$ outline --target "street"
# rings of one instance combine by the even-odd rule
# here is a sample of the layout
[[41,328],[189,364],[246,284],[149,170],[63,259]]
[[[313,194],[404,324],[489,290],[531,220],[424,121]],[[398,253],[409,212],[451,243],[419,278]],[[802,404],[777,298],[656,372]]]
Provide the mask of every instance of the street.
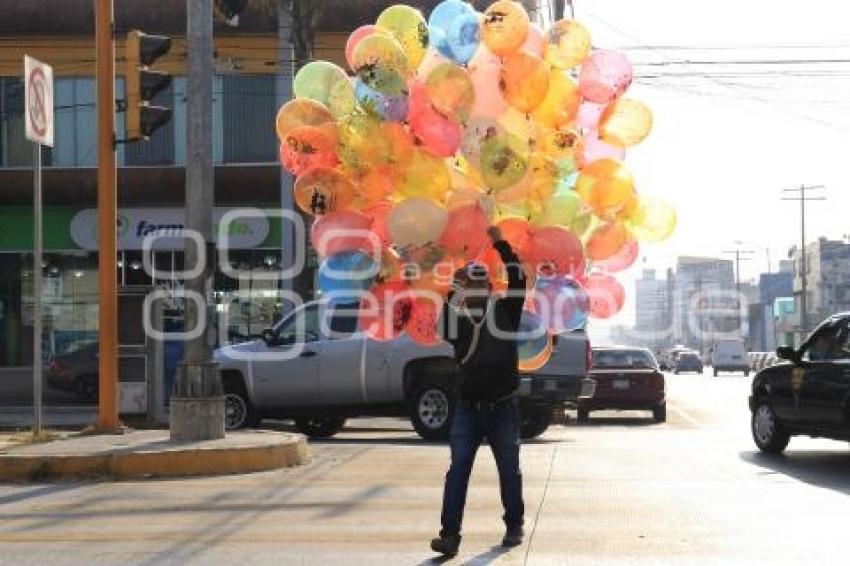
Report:
[[[461,554],[451,562],[477,564],[744,564],[841,563],[847,544],[840,534],[848,512],[850,453],[845,443],[794,438],[785,457],[769,458],[758,455],[749,437],[746,401],[750,379],[739,375],[668,376],[668,423],[657,426],[643,413],[592,413],[589,425],[552,426],[543,437],[522,446],[526,509],[526,544],[508,551],[497,546],[502,535],[501,510],[492,455],[481,449],[470,488]],[[447,447],[421,442],[406,422],[395,419],[358,419],[334,439],[311,443],[312,461],[303,467],[252,475],[166,481],[0,486],[0,564],[166,564],[205,563],[280,564],[419,564],[433,559],[427,543],[437,533],[443,475],[449,459]]]

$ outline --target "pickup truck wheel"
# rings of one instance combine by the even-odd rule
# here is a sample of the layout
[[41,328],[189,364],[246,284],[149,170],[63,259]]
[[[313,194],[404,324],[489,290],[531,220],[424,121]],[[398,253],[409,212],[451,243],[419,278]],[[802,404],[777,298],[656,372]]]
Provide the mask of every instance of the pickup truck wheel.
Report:
[[411,421],[418,435],[427,441],[443,441],[448,439],[450,431],[452,418],[454,413],[454,401],[452,391],[447,383],[437,381],[425,380],[416,387],[411,400]]
[[790,440],[790,434],[786,431],[777,417],[771,406],[766,400],[763,399],[758,401],[752,416],[751,427],[753,438],[756,445],[762,452],[770,454],[779,454],[784,451]]
[[261,420],[250,401],[243,385],[231,385],[227,384],[225,387],[225,430],[233,430],[243,428],[255,428],[260,424]]
[[589,423],[589,409],[578,408],[577,411],[577,422],[582,423]]
[[520,433],[523,440],[527,440],[535,438],[543,434],[548,428],[552,421],[552,407],[528,407],[521,410],[521,429]]
[[295,419],[295,424],[299,431],[311,438],[328,438],[333,436],[343,429],[346,421],[346,417],[303,417]]

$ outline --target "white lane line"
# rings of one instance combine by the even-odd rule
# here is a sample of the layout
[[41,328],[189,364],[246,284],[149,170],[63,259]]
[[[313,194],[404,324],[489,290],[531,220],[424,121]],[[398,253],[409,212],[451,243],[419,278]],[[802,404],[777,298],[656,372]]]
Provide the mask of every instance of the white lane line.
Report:
[[700,424],[695,417],[691,416],[688,412],[675,405],[672,405],[672,409],[685,421],[689,424],[695,426],[700,426]]

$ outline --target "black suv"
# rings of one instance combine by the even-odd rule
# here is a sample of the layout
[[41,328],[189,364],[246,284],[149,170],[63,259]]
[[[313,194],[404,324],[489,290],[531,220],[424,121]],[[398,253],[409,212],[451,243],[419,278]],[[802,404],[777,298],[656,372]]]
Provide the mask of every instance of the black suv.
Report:
[[786,448],[792,435],[803,435],[850,441],[850,312],[834,315],[822,322],[798,350],[784,345],[777,349],[777,356],[787,362],[760,371],[754,378],[749,403],[752,414],[751,427],[754,440],[759,449],[768,453],[780,453]]

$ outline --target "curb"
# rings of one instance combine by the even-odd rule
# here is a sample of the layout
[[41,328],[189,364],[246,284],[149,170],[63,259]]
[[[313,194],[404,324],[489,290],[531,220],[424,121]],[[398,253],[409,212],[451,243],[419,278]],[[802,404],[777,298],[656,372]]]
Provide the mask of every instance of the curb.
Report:
[[105,479],[123,480],[232,474],[264,471],[304,464],[308,458],[307,442],[303,435],[288,434],[272,441],[265,439],[252,445],[229,447],[218,447],[176,446],[157,451],[149,450],[126,450],[94,454],[0,454],[0,481],[28,482],[52,480]]

